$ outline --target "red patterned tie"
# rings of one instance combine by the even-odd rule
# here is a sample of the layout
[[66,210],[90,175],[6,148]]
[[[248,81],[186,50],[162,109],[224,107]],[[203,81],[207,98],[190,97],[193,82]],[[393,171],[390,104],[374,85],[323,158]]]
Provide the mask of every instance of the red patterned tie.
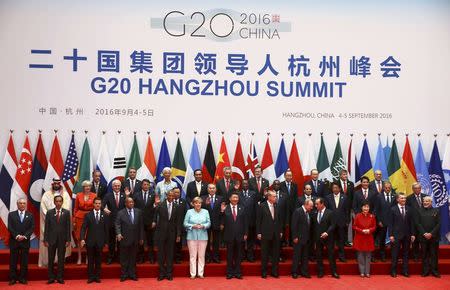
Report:
[[232,213],[234,222],[235,221],[236,221],[237,216],[235,206],[233,206],[233,210]]

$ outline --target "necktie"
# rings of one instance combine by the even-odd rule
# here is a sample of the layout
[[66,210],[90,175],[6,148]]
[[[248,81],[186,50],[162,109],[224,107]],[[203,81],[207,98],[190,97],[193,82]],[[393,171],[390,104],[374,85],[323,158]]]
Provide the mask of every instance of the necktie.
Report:
[[305,211],[305,213],[308,225],[310,224],[310,218],[308,212]]
[[168,213],[169,221],[171,219],[172,209],[172,204],[173,203],[169,202],[168,207]]
[[244,194],[245,198],[249,197],[248,196],[248,191],[245,191]]
[[420,195],[416,195],[416,199],[419,206],[420,208],[422,206],[421,202]]
[[130,208],[129,213],[129,215],[131,223],[133,224],[134,222],[133,213],[132,215],[132,211]]
[[317,190],[317,180],[314,180],[314,188],[316,192]]
[[20,211],[20,221],[22,224],[23,220],[23,213],[24,212]]
[[119,194],[117,193],[115,193],[116,206],[118,209],[119,205]]
[[270,212],[273,220],[274,220],[274,216],[275,218],[274,213],[274,208],[273,204],[270,204],[269,208],[270,206]]
[[197,192],[198,196],[200,196],[201,190],[201,183],[199,182],[196,183]]
[[227,193],[229,191],[229,187],[230,183],[228,178],[226,181],[226,187]]
[[318,218],[318,223],[320,224],[322,217],[322,211],[319,211]]
[[339,200],[340,202],[339,197],[339,195],[337,194],[334,196],[335,200],[336,208],[340,207],[339,206]]
[[401,208],[401,214],[403,219],[405,219],[405,211],[403,205]]
[[288,194],[290,195],[290,182],[287,183]]
[[215,198],[213,196],[211,199],[211,208],[215,208],[214,207]]
[[57,215],[56,218],[58,224],[60,220],[60,210],[57,210]]
[[233,219],[235,222],[237,217],[236,210],[235,206],[234,205],[232,208],[233,209],[232,213],[233,217]]
[[260,178],[257,178],[257,182],[258,192],[262,191],[261,190],[261,183]]
[[96,222],[98,225],[99,221],[99,213],[100,212],[96,211]]
[[147,192],[144,192],[144,204],[148,203],[147,202]]
[[364,190],[364,199],[367,199],[367,190]]
[[377,189],[380,194],[381,191],[381,182],[379,181],[377,181]]
[[343,192],[346,193],[347,193],[347,182],[345,181],[343,181]]
[[386,202],[389,203],[390,203],[390,201],[389,194],[386,194]]
[[98,183],[95,183],[95,192],[98,193]]
[[131,186],[130,191],[133,192],[134,190],[134,180],[131,180]]

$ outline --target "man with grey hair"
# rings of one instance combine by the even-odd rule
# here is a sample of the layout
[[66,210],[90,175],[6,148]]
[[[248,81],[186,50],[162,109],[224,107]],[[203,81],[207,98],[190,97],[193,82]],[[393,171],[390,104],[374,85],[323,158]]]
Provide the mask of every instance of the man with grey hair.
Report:
[[378,241],[380,258],[382,262],[385,262],[386,258],[385,250],[386,246],[386,239],[387,231],[390,220],[390,213],[391,209],[396,203],[396,198],[395,194],[392,189],[392,185],[389,181],[385,181],[384,184],[382,193],[378,195],[376,199],[374,213],[376,217],[377,223],[377,228],[376,237]]
[[231,167],[224,167],[223,169],[223,173],[224,177],[223,178],[218,180],[216,184],[217,190],[217,194],[221,196],[222,197],[224,201],[229,202],[229,198],[231,195],[231,193],[235,191],[234,186],[235,188],[235,182],[232,178],[231,180],[232,171]]
[[[413,194],[409,195],[406,200],[406,205],[408,205],[412,209],[414,216],[418,216],[419,212],[423,205],[423,200],[426,196],[426,194],[422,193],[422,188],[421,183],[417,182],[412,184],[412,188]],[[419,239],[416,239],[412,244],[412,253],[414,261],[416,262],[418,261],[421,254],[420,243]]]
[[172,172],[171,168],[167,167],[164,167],[162,171],[162,175],[164,179],[157,183],[155,190],[156,195],[158,195],[160,199],[160,201],[164,201],[166,198],[168,192],[174,188],[177,187],[177,183],[171,180],[171,176]]
[[370,182],[369,187],[370,190],[378,194],[381,194],[383,190],[384,186],[384,182],[382,179],[382,171],[378,169],[374,171],[374,180]]
[[[13,285],[18,281],[22,284],[27,284],[28,260],[31,236],[34,231],[35,224],[34,223],[34,219],[32,213],[27,211],[27,201],[23,198],[17,199],[17,206],[18,210],[10,212],[8,215],[8,230],[10,234],[9,246],[10,248],[9,285]],[[20,257],[20,273],[17,273],[17,265]]]

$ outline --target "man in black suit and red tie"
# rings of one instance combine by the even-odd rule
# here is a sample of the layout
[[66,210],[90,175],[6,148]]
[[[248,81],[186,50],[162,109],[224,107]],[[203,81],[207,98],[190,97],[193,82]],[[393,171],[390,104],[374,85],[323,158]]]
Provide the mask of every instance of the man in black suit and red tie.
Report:
[[246,250],[244,255],[249,262],[254,262],[254,249],[256,237],[256,212],[259,200],[259,196],[256,192],[249,189],[249,185],[248,180],[243,180],[241,190],[239,193],[239,203],[244,207],[244,211],[247,216],[248,228],[248,234],[246,242],[246,247],[244,247]]
[[194,178],[195,180],[190,182],[187,184],[186,193],[186,200],[190,207],[191,208],[192,208],[191,201],[196,197],[203,197],[207,195],[208,195],[207,187],[207,183],[202,181],[202,173],[201,169],[195,169],[194,172]]
[[375,170],[374,175],[374,180],[370,182],[369,187],[370,189],[378,195],[382,193],[384,186],[383,188],[384,183],[382,179],[382,171],[380,170]]
[[218,195],[222,197],[224,201],[228,202],[229,198],[231,194],[235,189],[235,181],[231,179],[232,171],[231,167],[225,167],[223,170],[224,176],[223,178],[217,181],[216,185],[217,191],[217,195]]
[[102,174],[100,170],[94,170],[92,174],[92,179],[91,192],[96,193],[97,197],[103,199],[107,191],[107,185],[102,183],[101,180]]
[[94,200],[94,209],[85,216],[81,230],[80,239],[82,247],[87,246],[88,274],[88,279],[87,283],[95,282],[100,283],[101,261],[102,255],[102,251],[108,240],[109,229],[105,214],[101,209],[102,201],[100,197],[96,197]]
[[[413,194],[411,194],[407,197],[406,201],[406,205],[407,205],[413,210],[414,216],[418,216],[420,210],[423,206],[423,200],[427,195],[423,193],[422,192],[422,187],[420,183],[417,182],[412,185]],[[414,261],[418,261],[421,254],[420,243],[419,239],[416,239],[412,244],[412,253]]]
[[122,184],[122,186],[121,191],[126,192],[128,197],[128,195],[132,195],[136,192],[140,192],[141,190],[141,180],[138,180],[136,177],[137,172],[136,168],[132,167],[130,167],[128,171],[128,177]]
[[262,178],[262,173],[263,171],[260,165],[257,165],[254,170],[254,172],[255,176],[250,178],[249,179],[249,189],[254,191],[259,194],[259,199],[261,202],[264,198],[264,196],[266,191],[269,187],[269,181],[263,177]]
[[370,208],[370,212],[372,213],[375,207],[375,205],[377,194],[371,190],[370,191],[369,184],[369,178],[366,176],[362,176],[360,180],[361,180],[361,190],[358,191],[354,193],[353,203],[352,204],[352,208],[355,214],[360,213],[363,201],[367,201],[369,204]]
[[[33,216],[31,212],[26,211],[27,203],[26,199],[20,198],[17,202],[17,206],[18,210],[10,212],[8,215],[8,230],[10,234],[9,244],[10,252],[9,285],[13,285],[17,281],[22,284],[27,284],[28,260],[31,235],[33,234],[35,225]],[[20,257],[20,272],[17,274],[17,265]]]
[[222,197],[216,194],[216,186],[212,183],[208,185],[208,196],[204,199],[202,207],[207,210],[208,210],[210,218],[211,224],[210,228],[208,230],[208,241],[206,253],[206,262],[209,263],[212,261],[215,263],[220,263],[219,249],[221,232],[220,228],[221,222],[221,216],[223,211],[225,207],[225,202]]
[[305,200],[303,205],[295,210],[292,217],[291,228],[291,232],[294,248],[291,274],[294,279],[298,279],[298,269],[300,263],[301,275],[306,278],[311,278],[308,271],[308,253],[312,237],[311,238],[312,219],[310,215],[311,211],[313,207],[313,201],[310,199]]
[[242,257],[243,243],[247,238],[248,234],[248,222],[244,207],[238,204],[239,200],[239,194],[235,192],[231,194],[230,203],[225,209],[221,219],[221,227],[224,228],[224,238],[227,248],[227,279],[230,279],[234,277],[238,279],[242,279],[241,264]]
[[256,230],[257,234],[257,239],[261,241],[261,277],[265,279],[267,276],[267,267],[269,255],[270,253],[271,259],[272,270],[271,273],[272,277],[277,278],[279,277],[279,273],[278,268],[279,262],[280,240],[283,235],[283,228],[285,217],[281,215],[276,204],[277,194],[272,190],[267,190],[267,200],[260,203],[257,212]]
[[341,187],[341,194],[345,195],[347,198],[349,212],[348,210],[349,229],[345,232],[345,246],[351,246],[351,242],[349,238],[349,231],[352,231],[352,221],[351,212],[354,194],[354,183],[348,180],[348,171],[345,169],[341,169],[339,175],[339,179],[338,181]]
[[307,182],[306,184],[312,185],[311,186],[313,190],[312,195],[314,196],[321,197],[325,198],[329,193],[328,187],[326,183],[321,180],[319,180],[319,173],[317,169],[312,169],[310,173],[312,179]]

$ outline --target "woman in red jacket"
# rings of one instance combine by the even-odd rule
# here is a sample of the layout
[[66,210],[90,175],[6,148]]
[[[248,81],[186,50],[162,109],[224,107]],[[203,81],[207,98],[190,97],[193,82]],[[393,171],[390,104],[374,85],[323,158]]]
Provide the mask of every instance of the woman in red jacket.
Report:
[[375,250],[373,234],[376,229],[376,220],[373,214],[369,213],[370,207],[368,202],[364,201],[362,205],[362,212],[357,214],[354,220],[353,227],[354,232],[355,230],[355,235],[353,243],[353,246],[357,252],[357,257],[358,265],[361,277],[370,277],[370,272],[371,252]]

